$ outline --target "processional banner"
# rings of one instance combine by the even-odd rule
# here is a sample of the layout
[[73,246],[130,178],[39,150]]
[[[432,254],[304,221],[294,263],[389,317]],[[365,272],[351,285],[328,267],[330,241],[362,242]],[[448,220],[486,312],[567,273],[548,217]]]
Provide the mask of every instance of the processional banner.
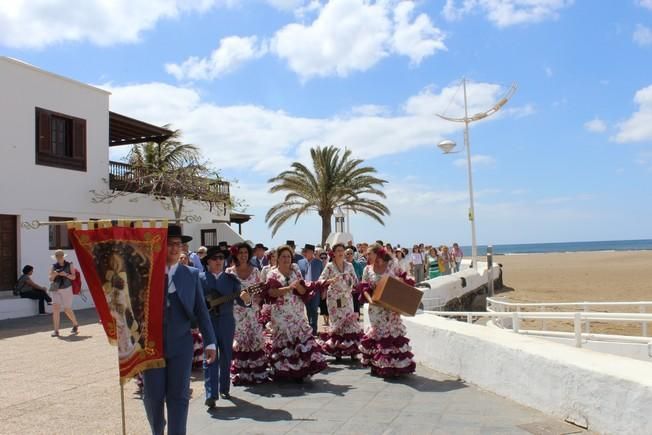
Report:
[[120,382],[124,383],[141,371],[151,368],[165,367],[163,348],[163,294],[167,239],[167,222],[157,229],[155,222],[150,222],[149,227],[143,227],[140,221],[100,221],[88,223],[87,229],[83,229],[81,223],[68,224],[68,233],[94,302],[97,312],[110,343],[118,347]]

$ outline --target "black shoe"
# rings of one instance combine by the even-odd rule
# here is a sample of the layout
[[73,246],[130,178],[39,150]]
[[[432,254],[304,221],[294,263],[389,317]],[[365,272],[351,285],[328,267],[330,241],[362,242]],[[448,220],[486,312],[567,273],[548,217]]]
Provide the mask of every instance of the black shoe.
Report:
[[210,409],[215,408],[216,406],[216,398],[210,397],[205,400],[205,406],[206,406]]
[[230,394],[227,392],[223,393],[220,393],[221,398],[225,400],[230,400],[231,398]]
[[78,325],[74,325],[72,329],[71,330],[71,334],[78,334]]

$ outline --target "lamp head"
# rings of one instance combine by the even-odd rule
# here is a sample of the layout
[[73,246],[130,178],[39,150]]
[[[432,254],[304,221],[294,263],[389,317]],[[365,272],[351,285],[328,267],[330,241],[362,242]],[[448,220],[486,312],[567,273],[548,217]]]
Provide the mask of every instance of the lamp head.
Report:
[[445,139],[447,140],[442,140],[437,146],[441,149],[444,154],[448,154],[452,152],[456,145],[456,141]]

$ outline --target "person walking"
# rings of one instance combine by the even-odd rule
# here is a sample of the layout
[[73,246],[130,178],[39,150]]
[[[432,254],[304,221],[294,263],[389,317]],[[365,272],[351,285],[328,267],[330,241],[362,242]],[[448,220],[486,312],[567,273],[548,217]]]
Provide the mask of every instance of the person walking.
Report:
[[440,248],[439,265],[440,275],[451,275],[451,259],[449,253],[449,248],[443,244]]
[[311,327],[306,319],[304,301],[310,298],[310,293],[302,283],[302,275],[296,264],[292,264],[293,250],[287,246],[282,246],[277,249],[278,263],[276,268],[271,269],[267,275],[267,283],[278,282],[282,287],[269,289],[266,294],[271,304],[271,340],[268,350],[271,378],[276,379],[293,379],[301,383],[304,378],[319,372],[327,367],[323,352],[313,336]]
[[53,337],[59,337],[60,317],[61,308],[63,308],[64,312],[73,324],[70,334],[78,334],[79,326],[72,307],[73,296],[72,287],[72,282],[76,276],[76,270],[71,262],[65,260],[66,254],[62,249],[57,249],[52,257],[56,261],[52,266],[49,273],[49,279],[51,282],[50,289],[52,294],[53,322],[54,332],[50,335]]
[[452,259],[454,263],[454,272],[459,272],[460,270],[461,264],[463,257],[463,252],[461,248],[457,242],[452,244],[454,245],[453,246],[451,252]]
[[[315,246],[310,244],[306,244],[304,250],[305,258],[298,260],[297,265],[305,281],[317,281],[321,274],[324,268],[324,264],[321,260],[316,258],[314,254],[315,250]],[[318,327],[318,312],[321,296],[319,291],[316,291],[311,299],[306,302],[306,310],[309,323],[313,331],[313,335],[317,335]]]
[[22,270],[22,274],[16,284],[14,291],[14,295],[24,298],[38,300],[38,305],[39,315],[47,314],[45,311],[45,303],[51,306],[52,300],[47,293],[47,288],[36,284],[31,278],[33,273],[34,267],[30,265],[26,265]]
[[253,249],[253,256],[251,259],[251,264],[259,270],[257,271],[261,271],[263,267],[267,265],[268,261],[265,254],[268,249],[261,243],[257,243]]
[[[221,395],[223,399],[230,400],[230,374],[234,336],[236,325],[234,314],[234,300],[224,302],[211,310],[209,314],[217,342],[218,357],[216,362],[204,364],[204,379],[206,397],[205,404],[208,408],[214,408],[217,401]],[[235,302],[244,306],[249,303],[248,295],[241,291],[240,283],[236,276],[224,272],[225,253],[218,247],[211,247],[207,252],[205,259],[206,272],[199,274],[206,298],[239,295],[239,299]]]
[[435,247],[431,247],[429,250],[427,258],[426,257],[428,268],[428,278],[431,279],[438,277],[441,273],[440,274],[439,259],[439,255]]
[[148,421],[153,435],[164,435],[166,421],[163,408],[167,406],[168,434],[185,435],[190,393],[190,380],[193,352],[193,341],[191,333],[191,320],[196,317],[205,345],[206,364],[212,364],[216,356],[216,341],[206,305],[198,270],[194,268],[179,264],[182,242],[189,242],[192,238],[182,234],[181,229],[177,224],[168,226],[165,287],[161,289],[164,293],[163,335],[165,367],[149,369],[143,372],[143,401]]
[[[371,368],[371,374],[385,378],[390,378],[414,372],[416,367],[406,333],[406,328],[401,319],[401,315],[378,304],[369,304],[369,320],[371,325],[361,341],[360,348],[362,355],[362,364]],[[369,247],[375,255],[374,263],[365,268],[359,290],[364,293],[361,302],[367,301],[364,292],[371,297],[377,283],[385,276],[396,276],[395,271],[388,266],[392,256],[380,245],[376,244]],[[411,280],[410,285],[415,285]]]
[[424,280],[425,256],[420,250],[420,246],[414,244],[410,259],[410,263],[412,264],[412,275],[418,283]]
[[362,327],[358,322],[358,317],[353,308],[352,291],[358,280],[352,263],[345,260],[345,246],[341,243],[335,243],[332,248],[333,256],[333,261],[328,264],[321,274],[319,280],[327,282],[326,299],[329,315],[329,325],[326,332],[321,334],[322,346],[325,352],[339,360],[344,356],[350,356],[353,360],[359,352],[358,346],[362,337]]
[[[246,385],[262,383],[268,381],[267,360],[264,350],[265,341],[263,325],[259,321],[262,298],[260,295],[254,295],[249,306],[235,305],[233,309],[236,325],[233,346],[233,361],[231,367],[231,376],[233,385]],[[252,255],[252,248],[246,243],[235,244],[237,251],[234,260],[234,265],[228,268],[226,272],[234,275],[239,281],[242,289],[261,283],[260,271],[251,263]]]
[[[345,251],[345,258],[347,262],[351,263],[353,267],[358,281],[361,279],[364,268],[366,265],[366,261],[363,257],[364,263],[355,259],[354,251],[350,248]],[[355,313],[360,314],[360,304],[358,298],[355,294],[352,294],[353,305],[353,309]]]

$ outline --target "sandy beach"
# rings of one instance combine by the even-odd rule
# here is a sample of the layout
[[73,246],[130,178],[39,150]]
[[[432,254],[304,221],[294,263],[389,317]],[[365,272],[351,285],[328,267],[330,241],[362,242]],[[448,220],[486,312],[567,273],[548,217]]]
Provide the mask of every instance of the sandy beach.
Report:
[[[563,302],[600,301],[652,301],[652,251],[626,251],[624,252],[596,252],[511,255],[496,256],[495,261],[503,265],[504,283],[508,288],[499,295],[512,301],[529,302],[543,302],[558,301]],[[606,332],[630,334],[640,334],[640,324],[623,325],[594,323],[590,329],[595,332]],[[600,311],[617,311],[617,307],[600,307]],[[622,311],[638,311],[638,309],[622,309]],[[562,330],[570,330],[570,323]]]

